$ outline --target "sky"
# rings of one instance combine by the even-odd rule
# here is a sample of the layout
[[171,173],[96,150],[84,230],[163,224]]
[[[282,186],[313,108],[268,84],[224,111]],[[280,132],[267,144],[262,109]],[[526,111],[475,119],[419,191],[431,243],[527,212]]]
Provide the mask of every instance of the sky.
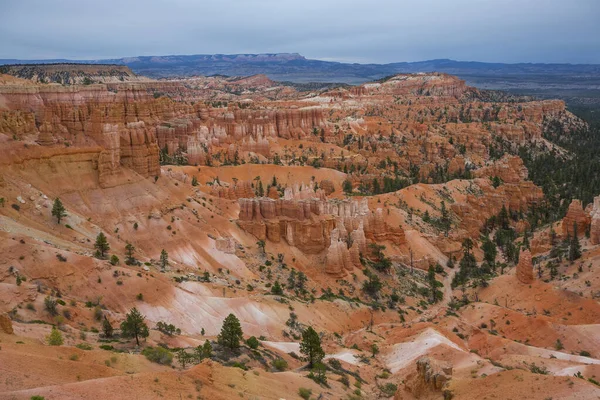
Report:
[[149,55],[267,53],[294,52],[310,58],[332,61],[368,63],[380,63],[448,58],[456,60],[493,62],[600,63],[600,0],[290,0],[0,0],[0,58],[35,59],[65,58],[70,59],[94,59]]

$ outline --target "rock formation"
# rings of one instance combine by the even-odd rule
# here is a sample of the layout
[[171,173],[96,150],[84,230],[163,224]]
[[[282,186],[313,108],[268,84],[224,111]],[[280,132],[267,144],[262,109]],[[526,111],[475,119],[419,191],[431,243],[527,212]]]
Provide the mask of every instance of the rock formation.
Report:
[[574,199],[569,206],[566,214],[562,221],[562,233],[564,237],[573,236],[574,232],[574,224],[577,228],[577,236],[584,236],[586,232],[590,223],[590,218],[585,212],[583,208],[582,204],[580,200]]
[[331,235],[331,243],[327,251],[326,260],[326,267],[325,272],[332,275],[341,275],[346,270],[350,270],[354,268],[346,242],[341,239],[339,230],[337,228],[332,230]]
[[1,331],[7,334],[12,334],[14,333],[12,325],[12,322],[8,315],[4,314],[0,314],[0,331]]
[[448,387],[452,377],[453,371],[453,367],[441,361],[435,360],[426,356],[418,359],[416,363],[416,373],[409,376],[406,384],[403,389],[399,389],[394,398],[396,400],[402,400],[410,398],[420,398],[432,393],[438,393],[439,398],[445,397],[440,394]]
[[222,237],[224,238],[220,238],[216,239],[215,244],[216,249],[222,252],[229,254],[235,254],[238,244],[237,242],[234,238],[230,237]]
[[252,188],[252,183],[249,181],[239,181],[232,186],[221,183],[214,181],[211,189],[210,194],[217,197],[233,200],[244,198],[250,198],[255,196],[254,191]]
[[[378,209],[373,213],[369,211],[367,198],[360,201],[342,200],[326,200],[315,197],[308,199],[304,198],[308,192],[300,190],[296,192],[292,189],[286,187],[286,195],[283,199],[259,198],[239,198],[240,207],[238,225],[261,240],[268,239],[277,243],[283,238],[290,245],[298,248],[306,253],[315,254],[331,247],[331,259],[342,260],[340,254],[344,254],[343,263],[336,260],[335,265],[360,265],[360,253],[366,252],[366,240],[380,242],[389,241],[397,245],[405,243],[404,231],[399,227],[392,227],[385,222],[382,209]],[[352,241],[352,245],[349,250],[346,241],[349,234]],[[342,245],[347,249],[343,253],[340,249]],[[335,228],[335,241],[331,236]],[[296,195],[301,198],[295,200]],[[335,268],[339,272],[340,268]]]
[[519,257],[519,261],[516,270],[516,277],[521,283],[528,284],[532,283],[534,279],[533,270],[532,258],[530,250],[526,249],[521,249]]

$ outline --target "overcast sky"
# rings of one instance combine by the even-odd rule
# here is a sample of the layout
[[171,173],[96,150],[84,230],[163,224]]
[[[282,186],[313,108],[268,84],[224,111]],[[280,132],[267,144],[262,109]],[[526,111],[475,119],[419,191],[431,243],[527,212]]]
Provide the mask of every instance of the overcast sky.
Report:
[[373,62],[416,61],[441,58],[495,62],[549,62],[600,63],[600,0],[281,0],[0,0],[0,58],[39,59],[53,58],[94,59],[143,55],[260,53],[297,52],[309,58],[353,62]]

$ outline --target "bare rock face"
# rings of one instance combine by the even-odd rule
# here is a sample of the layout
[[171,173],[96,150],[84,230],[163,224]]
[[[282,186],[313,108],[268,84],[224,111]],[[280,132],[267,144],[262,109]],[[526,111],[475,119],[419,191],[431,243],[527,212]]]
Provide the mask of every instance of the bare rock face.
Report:
[[322,180],[320,184],[320,188],[324,191],[326,195],[328,195],[332,194],[335,190],[335,188],[333,182],[329,180]]
[[590,214],[591,220],[590,237],[592,244],[600,244],[600,196],[596,196],[594,200]]
[[528,284],[532,283],[534,279],[533,270],[532,258],[531,253],[528,249],[521,249],[519,257],[519,262],[516,268],[516,274],[517,278],[521,283]]
[[395,400],[400,400],[425,397],[437,392],[440,398],[442,398],[441,393],[447,388],[452,377],[453,370],[452,366],[440,361],[425,356],[417,360],[416,365],[416,373],[409,375],[405,387],[397,392],[394,397]]
[[279,199],[280,195],[279,196],[279,192],[275,186],[270,186],[268,192],[267,197],[273,199]]
[[338,276],[342,275],[347,270],[352,270],[354,266],[351,259],[350,253],[345,242],[340,237],[339,231],[336,227],[331,233],[331,243],[327,251],[326,263],[326,267],[325,271],[329,274]]
[[562,224],[562,232],[564,237],[574,235],[574,223],[577,227],[577,235],[582,236],[584,235],[590,223],[590,217],[586,213],[583,208],[581,201],[574,199],[569,206],[567,213],[563,219]]
[[229,254],[235,254],[237,245],[239,244],[237,242],[234,238],[230,237],[222,237],[224,238],[220,238],[216,239],[215,243],[216,249],[222,252]]
[[[342,260],[342,257],[334,254],[343,254],[344,261],[343,265],[360,265],[360,253],[366,252],[366,240],[377,241],[391,241],[399,245],[405,242],[404,231],[399,227],[393,227],[386,224],[381,208],[373,213],[369,212],[367,198],[360,201],[350,200],[325,200],[320,196],[321,190],[313,191],[313,198],[307,198],[308,190],[287,188],[284,198],[272,199],[267,197],[257,198],[242,198],[238,200],[240,207],[238,225],[261,240],[268,239],[278,243],[282,238],[290,245],[296,247],[305,253],[316,254],[333,247],[331,257]],[[346,240],[350,235],[353,245],[348,249]],[[335,228],[338,240],[332,241],[332,232]]]
[[211,189],[211,195],[218,197],[227,199],[234,200],[245,198],[250,198],[255,196],[254,192],[252,188],[252,183],[249,181],[240,181],[232,186],[228,186],[214,182]]
[[7,334],[12,334],[14,333],[11,319],[5,314],[0,314],[0,331],[1,331]]

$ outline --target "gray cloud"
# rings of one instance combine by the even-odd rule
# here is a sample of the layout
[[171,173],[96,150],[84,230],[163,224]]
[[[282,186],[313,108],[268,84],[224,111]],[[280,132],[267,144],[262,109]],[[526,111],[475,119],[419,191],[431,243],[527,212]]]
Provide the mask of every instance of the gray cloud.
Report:
[[412,61],[439,58],[496,62],[551,62],[600,63],[600,2],[596,0],[295,0],[110,0],[94,1],[72,0],[0,0],[0,58],[16,58],[29,59],[52,58],[94,59],[142,55],[290,52],[298,52],[310,58],[357,62],[377,62]]

